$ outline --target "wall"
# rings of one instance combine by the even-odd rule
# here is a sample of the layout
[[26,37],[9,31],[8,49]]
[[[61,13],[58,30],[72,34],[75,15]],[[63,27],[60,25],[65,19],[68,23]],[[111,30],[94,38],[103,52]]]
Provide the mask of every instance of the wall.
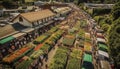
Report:
[[15,19],[14,19],[13,23],[14,23],[18,22],[25,26],[32,27],[32,23],[28,22],[27,20],[22,17],[23,21],[24,22],[20,22],[19,19],[20,16],[19,16]]

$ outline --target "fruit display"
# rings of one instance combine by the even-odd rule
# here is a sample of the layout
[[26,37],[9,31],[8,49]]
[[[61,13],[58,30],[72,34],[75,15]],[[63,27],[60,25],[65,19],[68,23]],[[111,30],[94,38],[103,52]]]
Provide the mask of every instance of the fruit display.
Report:
[[29,56],[33,59],[35,59],[39,57],[39,56],[44,54],[42,50],[37,50],[39,51],[35,51]]
[[85,41],[90,42],[91,40],[90,33],[85,33]]
[[81,29],[80,29],[77,35],[76,34],[77,38],[82,39],[84,39],[85,31]]
[[63,44],[65,45],[72,46],[73,45],[75,40],[75,36],[68,35],[64,37],[62,41]]
[[34,48],[35,51],[39,50],[43,45],[44,44],[40,44]]
[[39,49],[42,50],[43,52],[47,51],[50,51],[51,47],[51,46],[47,44],[43,44],[43,46]]
[[48,34],[49,35],[44,34],[42,35],[35,40],[34,43],[36,42],[41,43],[45,41],[50,35]]
[[82,50],[74,49],[73,49],[70,55],[66,69],[80,69],[80,67],[82,56]]
[[16,69],[29,69],[29,67],[34,60],[30,58],[27,60],[25,60],[18,65],[17,64]]
[[64,31],[59,30],[53,34],[52,35],[50,38],[45,41],[46,44],[53,45],[55,43],[56,43],[57,40],[62,36],[63,32]]
[[84,41],[83,40],[79,40],[79,47],[84,47]]
[[28,47],[24,47],[19,50],[18,50],[15,52],[9,55],[4,58],[3,57],[3,62],[5,62],[9,63],[13,62],[19,58],[25,55],[25,53],[26,53],[32,49],[33,48],[26,46]]
[[79,29],[80,27],[80,21],[77,21],[76,25],[74,27]]
[[67,61],[68,54],[66,54],[70,51],[65,47],[61,47],[57,49],[59,50],[56,51],[56,53],[53,58],[51,62],[48,67],[50,69],[64,69]]
[[92,48],[92,46],[90,42],[84,42],[84,50],[90,52],[91,52]]
[[51,28],[48,32],[51,33],[55,32],[59,29],[56,27]]
[[68,63],[67,68],[65,69],[81,69],[80,66],[81,63],[79,59],[78,59],[73,58],[69,60]]

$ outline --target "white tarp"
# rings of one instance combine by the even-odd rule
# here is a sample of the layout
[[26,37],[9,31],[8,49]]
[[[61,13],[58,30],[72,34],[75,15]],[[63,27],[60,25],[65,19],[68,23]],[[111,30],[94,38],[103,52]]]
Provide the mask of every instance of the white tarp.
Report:
[[102,55],[108,58],[109,58],[109,57],[108,53],[100,50],[98,50],[98,55]]
[[106,40],[102,38],[97,38],[96,41],[98,42],[102,42],[106,43]]
[[22,30],[22,32],[28,33],[34,31],[34,28],[29,28]]
[[22,36],[26,34],[24,33],[18,33],[12,36],[15,38],[17,38]]

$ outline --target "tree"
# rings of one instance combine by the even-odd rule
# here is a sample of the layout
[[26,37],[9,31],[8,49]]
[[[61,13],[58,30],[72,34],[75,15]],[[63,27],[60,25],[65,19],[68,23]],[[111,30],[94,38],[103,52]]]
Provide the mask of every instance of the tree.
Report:
[[104,24],[103,23],[102,28],[104,31],[105,32],[107,32],[110,27],[108,24]]
[[120,16],[119,12],[120,14],[120,1],[117,3],[116,3],[112,10],[111,15],[112,13],[113,19],[114,20],[115,20],[119,18]]
[[9,8],[9,9],[13,8],[17,8],[18,6],[17,2],[15,2],[12,0],[3,0],[2,4],[5,8]]
[[118,19],[114,21],[109,32],[109,36],[108,41],[109,39],[109,44],[111,52],[110,53],[113,59],[114,59],[115,65],[117,68],[118,69],[120,69],[120,65],[119,62],[120,64],[120,59],[117,58],[120,58],[120,18],[118,18]]

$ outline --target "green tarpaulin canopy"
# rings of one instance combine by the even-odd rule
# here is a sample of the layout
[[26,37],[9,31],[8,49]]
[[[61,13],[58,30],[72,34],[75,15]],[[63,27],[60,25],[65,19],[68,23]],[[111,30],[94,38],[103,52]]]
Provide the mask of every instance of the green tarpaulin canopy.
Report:
[[84,61],[92,63],[92,56],[89,54],[84,54],[83,62]]
[[4,44],[14,39],[14,37],[10,36],[6,38],[5,38],[1,40],[0,39],[0,44]]
[[98,45],[99,49],[99,50],[106,51],[107,53],[108,49],[107,45],[99,43]]
[[92,62],[92,55],[88,54],[84,54],[83,62],[82,69],[94,69]]

